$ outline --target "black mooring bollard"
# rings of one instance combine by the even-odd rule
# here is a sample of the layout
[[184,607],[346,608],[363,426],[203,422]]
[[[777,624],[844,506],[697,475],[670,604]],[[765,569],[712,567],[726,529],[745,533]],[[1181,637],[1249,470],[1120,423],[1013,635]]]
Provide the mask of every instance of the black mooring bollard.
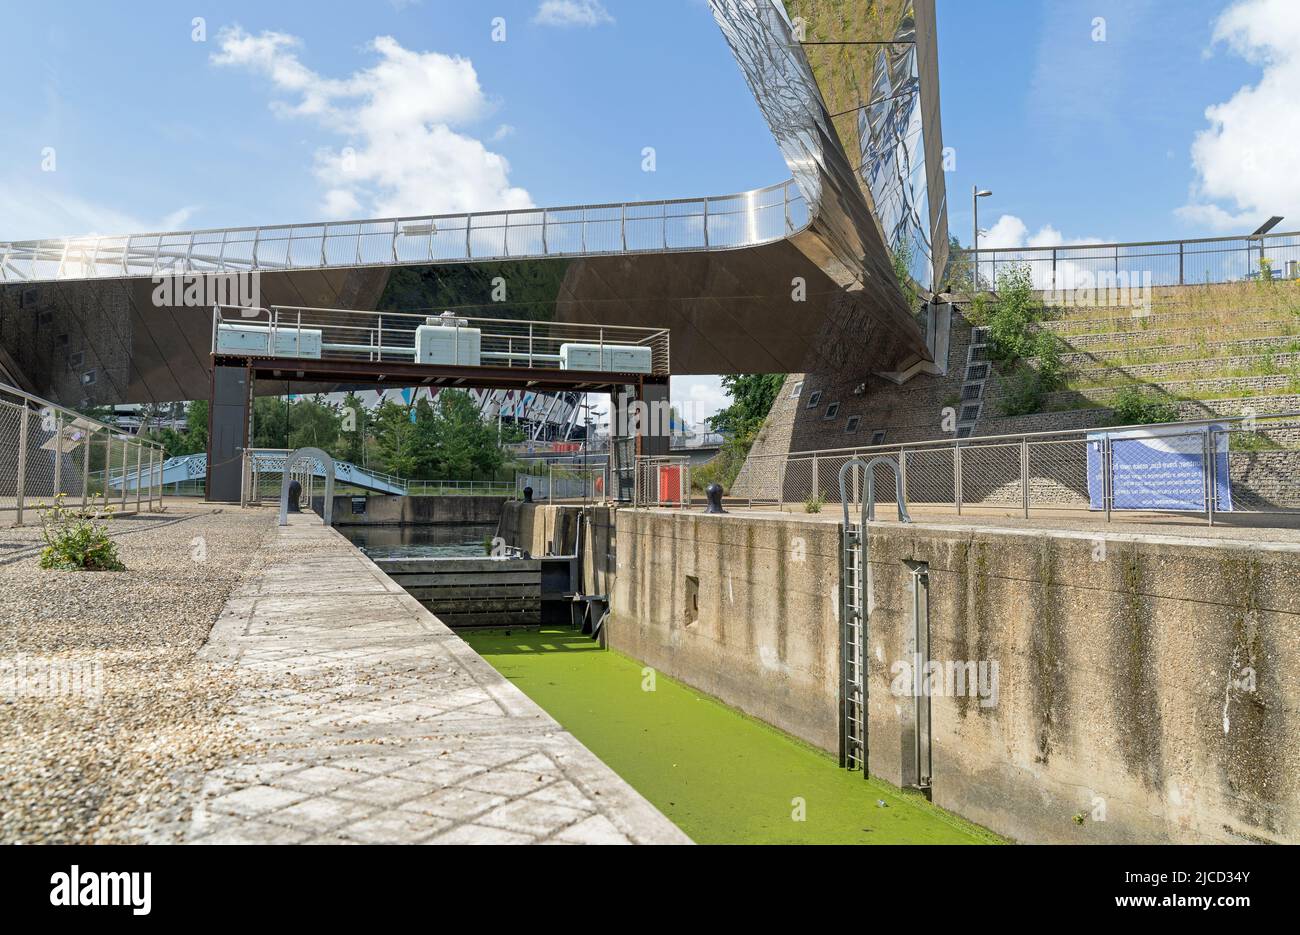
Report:
[[292,480],[289,484],[288,491],[288,513],[300,513],[301,511],[299,503],[302,489],[300,482],[296,480]]
[[525,486],[523,490],[523,502],[528,503],[533,502],[533,488],[530,486]]
[[711,483],[706,488],[707,506],[705,512],[708,514],[723,514],[727,513],[722,506],[723,489],[719,483]]

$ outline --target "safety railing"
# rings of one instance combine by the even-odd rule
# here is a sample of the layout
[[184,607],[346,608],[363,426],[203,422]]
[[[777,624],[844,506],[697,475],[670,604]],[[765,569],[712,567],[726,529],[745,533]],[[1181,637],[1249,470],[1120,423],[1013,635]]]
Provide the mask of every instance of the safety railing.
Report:
[[[1086,289],[1112,286],[1116,288],[1210,284],[1277,279],[1300,279],[1300,232],[1266,233],[1266,235],[1047,247],[997,248],[955,251],[954,261],[974,277],[976,288],[995,288],[999,274],[1009,269],[1029,269],[1037,288]],[[952,283],[953,288],[962,288],[967,283]]]
[[461,317],[449,311],[439,315],[279,306],[264,308],[214,306],[210,352],[219,356],[418,363],[452,366],[490,366],[508,368],[589,370],[644,373],[661,376],[669,374],[669,333],[666,329],[524,320]]
[[636,457],[633,505],[637,507],[664,507],[685,509],[691,505],[691,463],[689,458],[657,456],[647,457]]
[[149,277],[343,267],[731,249],[776,241],[808,225],[808,208],[793,179],[766,188],[713,197],[379,219],[193,231],[0,242],[0,281],[41,281],[96,278]]
[[532,488],[532,497],[535,502],[580,501],[587,503],[599,503],[607,501],[610,494],[608,460],[564,464],[553,462],[535,462],[516,475],[514,495],[522,500],[526,488]]
[[41,505],[50,505],[61,494],[66,508],[89,514],[146,512],[162,506],[161,468],[166,456],[161,445],[122,433],[114,427],[8,385],[0,383],[0,526],[20,526],[33,522]]
[[454,480],[407,480],[406,485],[407,495],[472,495],[513,496],[516,492],[516,484],[514,480],[495,481]]
[[[752,456],[735,484],[735,494],[778,503],[784,510],[811,501],[838,502],[837,473],[853,459],[886,456],[896,459],[906,504],[915,510],[956,515],[993,512],[1004,515],[1092,514],[1111,519],[1154,514],[1200,513],[1211,525],[1228,514],[1300,515],[1300,411],[1162,424],[989,436],[801,452],[785,456]],[[876,484],[887,490],[895,479],[877,465]],[[862,492],[855,486],[851,494],[856,504]]]

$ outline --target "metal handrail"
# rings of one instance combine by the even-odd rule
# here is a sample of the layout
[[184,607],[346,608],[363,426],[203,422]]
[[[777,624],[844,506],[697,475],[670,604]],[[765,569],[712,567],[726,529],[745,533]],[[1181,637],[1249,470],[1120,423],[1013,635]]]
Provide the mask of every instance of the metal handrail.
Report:
[[860,508],[860,515],[864,522],[875,521],[875,499],[874,470],[877,466],[886,465],[892,469],[895,481],[895,492],[899,523],[910,523],[911,519],[906,506],[901,470],[897,460],[886,456],[879,456],[868,461],[855,457],[841,465],[838,477],[845,527],[849,524],[849,501],[846,481],[849,470],[856,466],[862,466],[866,481]]
[[120,427],[109,424],[80,413],[6,383],[0,383],[0,393],[20,397],[41,407],[67,415],[79,420],[94,430],[106,431],[136,443],[160,450],[164,449],[163,445],[150,439],[144,438],[123,431]]
[[753,455],[754,460],[778,459],[787,461],[818,456],[834,456],[893,451],[903,448],[910,450],[928,447],[971,447],[986,443],[1007,443],[1038,438],[1082,435],[1123,431],[1202,426],[1236,422],[1255,422],[1274,419],[1300,419],[1300,411],[1287,411],[1278,413],[1257,414],[1248,416],[1228,416],[1161,423],[1112,425],[1083,429],[1076,428],[1032,432],[934,439],[826,449],[809,449],[777,455]]
[[[794,178],[776,184],[744,192],[702,197],[352,220],[111,235],[94,235],[38,240],[0,242],[0,281],[26,282],[297,269],[337,268],[556,256],[609,255],[735,249],[781,240],[808,225],[806,218],[794,224],[790,207],[805,203]],[[781,225],[772,224],[772,236],[759,236],[756,224],[736,225],[735,236],[718,237],[715,220],[769,211],[782,213]],[[669,223],[688,219],[703,223],[702,235],[683,247],[669,245]],[[586,233],[593,227],[618,226],[618,247],[590,249]],[[645,239],[654,246],[629,246],[628,228],[659,221],[660,236]],[[540,249],[511,250],[510,230],[535,232]],[[473,239],[475,231],[501,236],[500,250],[488,249],[476,254]],[[362,243],[390,237],[382,259],[363,259]],[[331,261],[327,248],[333,243],[356,241],[346,260]],[[443,256],[433,248],[450,233],[456,236],[456,249]],[[569,250],[562,232],[579,229],[579,248]],[[37,262],[58,264],[48,275],[37,275]],[[667,209],[680,205],[700,205],[698,211],[674,213]],[[399,244],[420,247],[410,256],[399,256]],[[779,191],[782,197],[760,205],[760,195]],[[269,250],[282,251],[283,259],[267,256]],[[238,247],[239,257],[229,256],[229,247]]]
[[1141,241],[1103,243],[1086,243],[1051,246],[997,247],[982,247],[975,250],[968,248],[958,248],[955,252],[959,255],[1031,252],[1043,252],[1050,253],[1058,251],[1157,246],[1174,246],[1190,244],[1236,242],[1248,241],[1261,242],[1271,238],[1300,237],[1300,230],[1284,232],[1271,232],[1261,236],[1242,235],[1200,238],[1187,238],[1171,240]]

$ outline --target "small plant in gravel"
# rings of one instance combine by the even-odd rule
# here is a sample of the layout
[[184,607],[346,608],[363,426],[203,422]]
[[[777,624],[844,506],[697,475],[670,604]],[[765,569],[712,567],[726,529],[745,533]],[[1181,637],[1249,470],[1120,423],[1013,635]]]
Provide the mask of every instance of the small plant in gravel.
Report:
[[818,493],[809,497],[805,502],[805,512],[811,514],[820,513],[825,501],[825,497],[824,493]]
[[[126,569],[119,557],[116,544],[109,536],[106,524],[78,514],[64,506],[64,497],[60,493],[52,506],[40,510],[43,538],[46,544],[39,557],[39,566],[44,569],[65,570],[121,571]],[[111,509],[106,516],[111,519]]]

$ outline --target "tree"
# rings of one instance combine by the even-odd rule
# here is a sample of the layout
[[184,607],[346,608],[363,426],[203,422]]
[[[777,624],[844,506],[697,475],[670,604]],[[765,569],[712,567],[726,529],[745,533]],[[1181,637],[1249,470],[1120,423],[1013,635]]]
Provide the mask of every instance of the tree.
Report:
[[416,423],[412,417],[412,410],[386,399],[374,410],[372,421],[377,452],[387,471],[406,478],[416,477],[423,461],[418,450],[420,446]]
[[749,374],[745,375],[725,375],[721,377],[722,387],[728,391],[732,404],[707,420],[713,430],[744,438],[753,435],[760,428],[784,382],[786,374]]
[[341,414],[339,453],[344,460],[357,464],[365,464],[365,447],[370,421],[370,414],[358,396],[350,391],[344,399]]

